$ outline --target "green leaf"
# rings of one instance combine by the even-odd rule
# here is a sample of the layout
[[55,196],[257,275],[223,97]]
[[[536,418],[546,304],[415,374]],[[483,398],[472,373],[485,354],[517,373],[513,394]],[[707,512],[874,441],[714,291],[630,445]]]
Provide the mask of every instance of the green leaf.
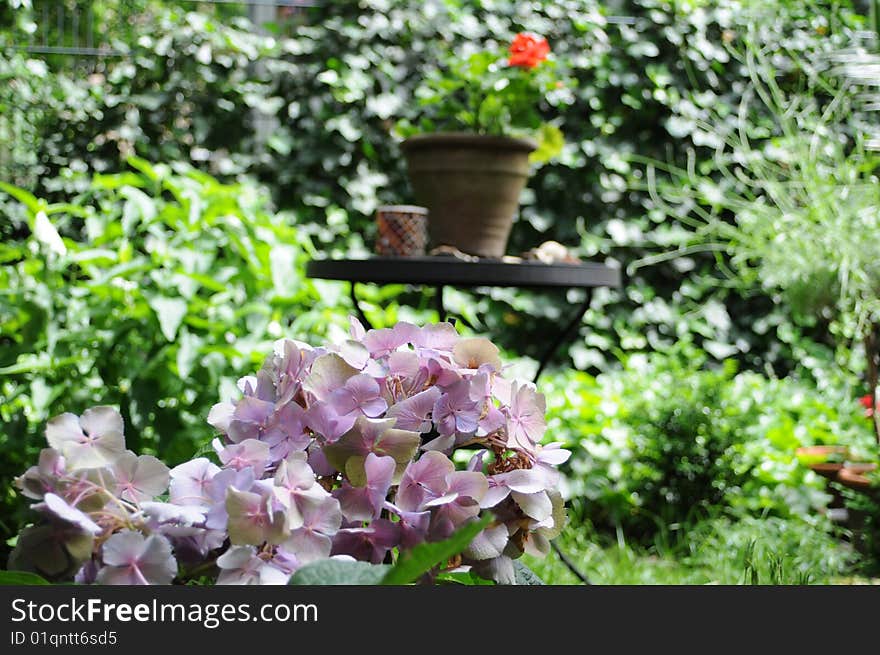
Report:
[[179,327],[187,312],[187,302],[178,298],[170,298],[162,296],[155,296],[147,300],[150,306],[156,314],[163,334],[168,341],[174,341]]
[[461,553],[471,542],[492,520],[492,516],[488,515],[480,520],[469,523],[458,530],[448,539],[440,542],[424,543],[402,553],[395,564],[380,583],[384,585],[405,585],[416,581],[423,575],[436,566]]
[[26,206],[28,210],[34,214],[44,207],[45,203],[27,191],[15,186],[4,182],[0,182],[0,190],[11,196]]
[[129,172],[114,174],[95,174],[92,180],[92,187],[96,189],[113,190],[126,186],[139,187],[144,185],[144,180],[137,174]]
[[549,124],[544,124],[539,129],[537,135],[538,148],[530,154],[529,161],[533,163],[542,164],[551,160],[561,153],[565,144],[564,137],[560,129],[553,125]]
[[33,586],[34,585],[46,585],[50,584],[49,582],[37,574],[23,571],[0,571],[0,586],[25,585]]
[[154,166],[144,159],[135,156],[127,157],[128,164],[142,173],[150,180],[154,182],[159,181],[161,174]]
[[495,585],[494,581],[480,577],[469,571],[460,571],[456,572],[443,573],[437,576],[436,582],[441,583],[458,584],[468,586],[476,586]]
[[196,362],[203,339],[185,329],[180,330],[179,347],[176,356],[176,362],[178,369],[178,374],[181,379],[187,379],[192,371]]
[[513,564],[514,566],[516,585],[524,585],[533,586],[546,584],[533,571],[520,561],[515,560]]
[[38,242],[45,247],[48,251],[58,255],[63,255],[67,254],[67,248],[56,228],[43,210],[36,212],[33,223],[33,233]]
[[380,584],[390,567],[386,565],[376,565],[365,562],[327,559],[308,564],[294,573],[289,582],[290,585],[375,585]]
[[270,263],[272,279],[274,287],[279,296],[289,297],[294,296],[299,286],[298,281],[299,272],[296,267],[296,258],[298,250],[291,246],[277,245],[270,252]]
[[120,195],[127,200],[123,205],[122,219],[121,223],[125,234],[130,234],[139,223],[149,224],[157,217],[157,208],[154,199],[149,196],[142,191],[132,186],[125,186],[120,189]]

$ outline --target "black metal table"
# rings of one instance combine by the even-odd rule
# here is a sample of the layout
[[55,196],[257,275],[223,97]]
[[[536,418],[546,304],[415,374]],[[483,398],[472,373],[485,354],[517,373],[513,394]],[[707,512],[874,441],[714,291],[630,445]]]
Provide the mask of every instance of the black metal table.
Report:
[[537,382],[541,374],[561,345],[572,336],[590,305],[592,289],[598,287],[618,287],[622,284],[620,270],[603,264],[593,263],[565,264],[548,264],[530,261],[511,263],[495,260],[468,261],[446,256],[422,257],[374,257],[366,259],[340,259],[314,260],[308,263],[306,273],[308,278],[348,281],[350,285],[350,294],[358,315],[365,326],[372,327],[360,307],[356,292],[356,283],[428,285],[436,288],[436,306],[441,320],[447,317],[443,302],[443,287],[450,286],[465,288],[484,287],[513,287],[534,289],[573,288],[584,290],[587,296],[555,340],[550,343],[541,359],[533,381]]
[[[356,283],[429,285],[436,288],[436,306],[441,320],[447,317],[443,303],[443,287],[450,286],[465,288],[484,287],[513,287],[535,289],[574,288],[583,290],[587,296],[555,340],[550,343],[540,361],[532,382],[536,383],[545,368],[559,348],[575,332],[591,303],[592,289],[599,287],[621,287],[621,270],[606,265],[594,263],[564,264],[548,264],[530,261],[511,263],[495,260],[469,261],[447,256],[405,258],[377,257],[364,259],[313,260],[307,264],[306,277],[350,282],[351,299],[361,320],[368,327],[370,323],[359,305],[356,292]],[[589,580],[552,539],[551,545],[566,567],[585,584],[590,584]]]

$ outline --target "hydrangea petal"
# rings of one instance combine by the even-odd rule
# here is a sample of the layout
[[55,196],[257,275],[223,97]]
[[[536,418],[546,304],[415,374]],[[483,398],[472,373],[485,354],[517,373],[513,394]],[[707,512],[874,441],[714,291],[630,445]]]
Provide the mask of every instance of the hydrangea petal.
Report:
[[535,520],[540,522],[552,517],[553,513],[553,507],[550,499],[546,492],[527,494],[516,492],[510,492],[513,499],[526,515]]
[[169,472],[170,480],[169,500],[173,503],[181,505],[190,505],[205,506],[211,504],[210,487],[213,477],[220,471],[219,467],[206,458],[200,457],[177,466]]
[[558,443],[544,445],[538,452],[537,461],[543,464],[551,466],[559,466],[567,461],[571,455],[571,451],[562,448],[562,444]]
[[499,525],[487,527],[476,536],[463,554],[467,557],[476,560],[485,560],[495,558],[502,555],[507,544],[508,538],[508,531],[505,525],[501,524]]
[[116,489],[120,497],[131,502],[138,502],[151,499],[165,492],[168,487],[170,477],[168,467],[155,457],[148,455],[136,456],[133,452],[128,451],[117,459],[113,468],[116,479]]
[[247,491],[241,491],[232,486],[227,489],[226,502],[226,510],[228,518],[227,528],[231,542],[235,545],[244,545],[248,544],[257,545],[267,541],[274,542],[278,540],[282,531],[283,517],[272,512],[268,498],[261,494]]
[[170,503],[151,501],[141,503],[140,508],[145,516],[152,519],[158,523],[173,523],[179,525],[191,526],[203,523],[205,519],[205,510],[199,507],[190,505],[179,505]]
[[208,415],[207,420],[208,424],[225,434],[229,432],[229,426],[234,414],[235,406],[232,402],[222,402],[213,405]]
[[96,535],[101,532],[101,528],[90,517],[80,510],[69,504],[61,497],[53,493],[46,493],[42,503],[34,506],[35,509],[42,510],[50,515],[62,520],[75,526],[86,532]]
[[460,337],[454,326],[450,323],[444,321],[443,323],[431,324],[426,325],[417,331],[413,341],[414,344],[421,347],[448,351],[452,350]]
[[445,494],[448,488],[447,477],[455,470],[454,465],[445,455],[436,451],[428,451],[423,454],[421,458],[409,465],[404,472],[399,485],[395,502],[398,506],[407,511],[420,511],[427,501]]
[[59,489],[59,478],[64,474],[65,468],[64,459],[58,451],[53,448],[45,448],[40,452],[38,465],[30,467],[25,473],[15,479],[15,483],[25,497],[37,500],[42,499],[47,492],[57,493]]
[[290,574],[257,556],[254,548],[246,546],[232,546],[216,560],[221,571],[216,583],[220,585],[282,585],[287,584]]
[[288,539],[279,546],[295,556],[298,561],[303,565],[323,559],[329,558],[332,548],[332,539],[327,535],[301,528],[293,531]]
[[483,337],[461,338],[453,347],[453,354],[455,362],[460,366],[470,369],[478,369],[483,365],[488,365],[496,371],[500,371],[502,366],[499,349],[490,341]]
[[270,459],[270,446],[266,443],[253,439],[246,439],[238,443],[235,443],[219,451],[218,455],[225,467],[239,470],[250,467],[259,475],[264,471]]
[[113,464],[117,458],[125,452],[122,417],[114,408],[107,406],[99,406],[87,409],[79,420],[75,415],[68,413],[55,417],[48,422],[46,430],[46,437],[50,446],[60,452],[65,458],[71,470],[100,467]]
[[420,366],[420,358],[415,352],[406,350],[392,352],[387,359],[388,375],[404,378],[412,378],[418,375]]
[[440,390],[435,387],[430,388],[403,400],[390,407],[386,413],[386,417],[392,417],[396,419],[396,428],[422,433],[428,433],[432,427],[430,417],[434,407],[441,394]]
[[482,473],[466,471],[456,471],[448,476],[447,482],[449,492],[454,492],[461,496],[471,498],[478,502],[484,497],[488,490],[488,480]]
[[105,567],[99,571],[97,578],[98,584],[124,584],[128,585],[169,584],[177,574],[177,563],[173,556],[170,544],[164,537],[154,534],[146,537],[138,532],[124,530],[111,536],[102,546],[102,557]]
[[347,363],[337,353],[328,353],[318,357],[312,364],[309,374],[303,381],[303,388],[320,400],[327,400],[334,390],[342,387],[349,378],[359,373],[359,371]]
[[304,418],[305,424],[328,442],[334,442],[352,429],[357,418],[356,414],[341,415],[328,403],[318,401],[306,410]]
[[498,485],[494,486],[490,485],[488,490],[480,502],[481,508],[486,509],[494,507],[506,498],[507,498],[510,493],[510,488],[504,485]]

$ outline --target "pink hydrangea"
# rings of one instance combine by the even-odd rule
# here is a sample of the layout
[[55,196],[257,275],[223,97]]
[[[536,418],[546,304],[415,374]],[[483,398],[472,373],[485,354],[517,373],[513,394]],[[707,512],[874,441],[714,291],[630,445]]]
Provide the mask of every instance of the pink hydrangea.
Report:
[[[279,584],[307,563],[336,556],[381,563],[423,542],[443,540],[460,527],[489,514],[493,519],[462,555],[462,565],[504,583],[512,578],[512,560],[525,552],[543,555],[563,525],[564,513],[557,468],[569,455],[555,444],[542,445],[546,430],[544,399],[532,384],[506,379],[499,350],[485,338],[461,338],[449,323],[419,327],[405,322],[383,330],[366,330],[353,318],[349,337],[342,342],[316,347],[287,339],[278,341],[260,371],[239,381],[240,399],[216,405],[207,418],[219,434],[213,443],[216,460],[201,456],[170,469],[157,459],[125,450],[122,417],[111,407],[95,407],[79,417],[66,413],[50,421],[46,433],[51,448],[42,451],[39,463],[17,479],[22,493],[35,501],[46,527],[34,526],[20,542],[12,561],[37,571],[44,553],[63,550],[75,566],[56,571],[57,577],[77,575],[78,581],[118,584],[164,584],[187,579],[191,571],[212,571],[218,584]],[[472,451],[463,459],[455,454],[462,450]]]

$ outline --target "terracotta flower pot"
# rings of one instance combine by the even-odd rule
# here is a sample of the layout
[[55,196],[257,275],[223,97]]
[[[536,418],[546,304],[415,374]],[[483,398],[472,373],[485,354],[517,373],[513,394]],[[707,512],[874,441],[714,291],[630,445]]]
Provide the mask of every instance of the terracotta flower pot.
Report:
[[402,147],[416,201],[429,209],[428,228],[431,246],[450,245],[467,254],[498,258],[505,254],[508,239],[519,204],[520,195],[530,175],[529,154],[537,148],[536,142],[526,139],[463,133],[435,133],[414,136],[403,142]]
[[845,463],[837,475],[837,481],[850,488],[856,490],[866,490],[872,486],[871,479],[864,474],[872,471],[877,468],[877,464],[867,463]]
[[[826,445],[818,445],[798,448],[796,454],[800,460],[816,473],[832,480],[837,479],[839,472],[844,468],[844,461],[849,454],[849,450],[846,446]],[[828,461],[831,457],[840,461]]]

